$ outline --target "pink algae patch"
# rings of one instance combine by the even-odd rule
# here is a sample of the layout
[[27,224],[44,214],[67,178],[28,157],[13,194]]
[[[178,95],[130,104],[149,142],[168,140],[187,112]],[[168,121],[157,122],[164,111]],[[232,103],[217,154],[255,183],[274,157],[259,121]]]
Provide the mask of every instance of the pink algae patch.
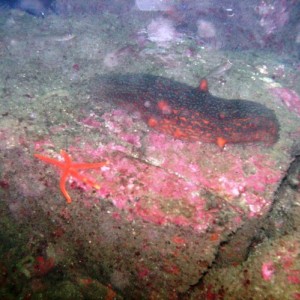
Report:
[[[206,153],[206,157],[210,162],[201,166],[201,160],[196,146],[191,146],[182,142],[166,138],[157,133],[151,133],[148,138],[162,143],[160,148],[156,148],[157,143],[149,143],[145,159],[137,159],[127,154],[128,150],[120,145],[109,144],[97,149],[91,149],[85,155],[92,157],[92,161],[108,159],[111,163],[92,174],[101,185],[97,193],[100,197],[110,200],[118,210],[126,212],[128,220],[132,220],[137,217],[149,222],[160,225],[171,224],[182,226],[189,226],[200,232],[205,232],[209,227],[214,227],[214,223],[225,213],[230,215],[228,223],[237,224],[238,219],[246,213],[251,218],[262,214],[270,208],[271,200],[266,195],[266,191],[276,183],[281,174],[275,171],[267,159],[258,155],[249,156],[245,162],[239,157],[226,152],[219,157],[213,153]],[[245,165],[252,171],[245,175]],[[216,153],[221,152],[216,146]],[[226,160],[226,166],[222,161]]]
[[282,102],[290,111],[296,113],[299,117],[300,115],[300,98],[298,94],[293,90],[286,88],[271,88],[270,90],[273,95],[279,98]]
[[[186,183],[189,187],[199,191],[207,190],[231,202],[236,199],[240,204],[245,203],[248,205],[249,213],[249,217],[261,215],[269,206],[272,203],[267,195],[273,190],[282,176],[282,172],[274,167],[274,162],[265,155],[259,153],[253,145],[254,150],[242,158],[238,152],[236,154],[232,153],[230,149],[222,151],[216,147],[202,146],[198,144],[187,144],[178,140],[170,141],[165,135],[154,133],[150,133],[148,138],[149,140],[147,151],[147,155],[150,160],[153,156],[153,162],[159,166],[180,177],[185,179]],[[156,149],[160,149],[159,153]]]
[[198,226],[202,223],[202,229],[206,228],[213,221],[214,217],[205,207],[205,201],[202,197],[192,194],[198,192],[193,186],[189,186],[184,180],[157,167],[143,163],[135,159],[119,153],[110,158],[111,164],[108,169],[103,171],[102,187],[98,192],[101,197],[109,198],[118,209],[127,211],[131,217],[137,216],[149,222],[161,225],[171,223],[183,226]]
[[[225,213],[228,219],[229,224],[239,224],[242,216],[246,214],[250,217],[260,216],[270,207],[271,199],[267,196],[281,176],[280,172],[274,170],[272,163],[267,157],[261,154],[250,155],[244,160],[228,151],[222,151],[214,145],[214,150],[199,154],[204,149],[198,144],[190,144],[170,138],[152,131],[148,136],[144,156],[140,158],[134,158],[126,147],[112,143],[100,147],[95,149],[85,146],[84,155],[94,161],[106,159],[111,163],[93,174],[101,185],[97,193],[100,197],[111,201],[117,209],[126,213],[128,220],[133,220],[137,217],[149,222],[160,225],[171,224],[182,226],[189,226],[202,233],[214,225],[216,221]],[[75,154],[79,150],[73,148]]]
[[266,281],[270,281],[273,277],[276,271],[275,266],[273,262],[266,262],[262,264],[261,271],[262,278]]
[[[95,192],[101,202],[105,199],[112,202],[116,209],[124,213],[128,220],[134,220],[136,217],[158,225],[173,224],[180,226],[189,226],[200,232],[204,232],[209,228],[213,228],[220,218],[225,217],[228,226],[237,226],[245,216],[252,217],[260,216],[269,209],[272,199],[273,192],[282,175],[281,171],[274,167],[274,162],[265,155],[260,153],[254,145],[252,151],[232,151],[235,146],[226,146],[224,150],[220,150],[216,145],[184,142],[150,130],[147,134],[135,129],[139,121],[137,116],[131,116],[119,109],[105,114],[101,117],[106,126],[98,125],[98,117],[90,116],[82,121],[86,126],[104,128],[119,141],[102,144],[95,148],[90,143],[78,138],[77,142],[81,148],[70,147],[69,152],[75,161],[95,162],[105,160],[109,161],[108,165],[98,170],[82,171],[85,176],[93,179],[100,184],[100,189]],[[75,189],[79,187],[85,192],[91,188],[73,179],[69,179]],[[38,148],[43,147],[40,142]]]
[[90,114],[90,115],[79,121],[84,125],[92,128],[98,128],[102,126],[102,124],[98,119],[96,115],[92,114]]

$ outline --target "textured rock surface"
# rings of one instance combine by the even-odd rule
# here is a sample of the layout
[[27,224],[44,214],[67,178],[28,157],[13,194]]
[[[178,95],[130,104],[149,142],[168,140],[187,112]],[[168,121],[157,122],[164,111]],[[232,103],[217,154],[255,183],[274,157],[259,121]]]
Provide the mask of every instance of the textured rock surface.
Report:
[[[25,15],[3,16],[8,34],[3,41],[2,63],[1,116],[0,122],[1,202],[7,232],[14,232],[16,238],[19,226],[25,230],[19,244],[11,243],[10,235],[4,235],[6,246],[1,253],[4,263],[0,267],[5,275],[1,280],[2,293],[10,293],[16,281],[23,285],[15,292],[23,297],[29,294],[55,295],[63,279],[61,291],[79,299],[91,295],[93,289],[108,299],[117,293],[127,299],[180,299],[191,294],[191,287],[201,283],[213,263],[222,266],[238,264],[246,259],[253,241],[272,208],[277,190],[298,150],[296,141],[299,137],[299,119],[282,106],[278,106],[268,93],[272,80],[249,70],[248,64],[253,64],[253,69],[263,61],[271,71],[277,61],[269,58],[237,57],[236,52],[232,55],[236,70],[232,76],[212,81],[212,93],[231,98],[257,99],[276,113],[281,127],[279,140],[272,148],[257,144],[241,145],[226,145],[223,150],[213,144],[196,142],[188,143],[149,129],[139,114],[119,107],[101,97],[91,85],[97,85],[95,73],[109,72],[103,58],[113,46],[109,19],[78,22],[74,20],[74,38],[60,31],[66,24],[56,16],[45,20],[29,19]],[[159,49],[120,46],[121,51],[114,52],[117,56],[115,67],[119,73],[123,70],[159,73],[153,69],[153,63],[165,61],[166,77],[175,77],[192,85],[199,81],[198,57],[184,59],[181,54],[189,49],[188,43],[170,48],[167,56]],[[59,149],[66,149],[75,162],[98,162],[106,159],[110,164],[98,170],[83,170],[82,174],[100,183],[100,189],[95,190],[72,178],[68,178],[67,189],[72,198],[72,204],[67,204],[59,189],[60,171],[34,158],[36,152],[60,160]],[[220,53],[212,54],[198,47],[199,54],[209,67],[224,60]],[[260,275],[263,262],[272,275],[273,266],[277,261],[264,260],[255,264]],[[114,19],[110,20],[117,29],[113,40],[120,43],[124,38],[119,32],[121,25]],[[43,36],[44,28],[54,28],[52,35]],[[24,40],[23,34],[29,27],[32,35]],[[297,188],[297,175],[289,177]],[[245,238],[234,240],[236,234]],[[219,292],[208,288],[210,294]],[[274,254],[281,246],[276,244]],[[101,35],[92,33],[100,31]]]

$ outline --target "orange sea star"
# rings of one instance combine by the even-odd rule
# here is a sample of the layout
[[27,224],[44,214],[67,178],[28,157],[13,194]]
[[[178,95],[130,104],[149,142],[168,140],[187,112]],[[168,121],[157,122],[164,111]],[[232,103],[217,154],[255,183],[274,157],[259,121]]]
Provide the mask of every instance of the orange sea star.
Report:
[[66,181],[69,176],[73,177],[96,189],[100,189],[100,185],[95,181],[84,176],[78,173],[78,170],[85,169],[97,169],[108,164],[107,160],[102,162],[96,163],[77,163],[73,162],[70,155],[62,149],[60,153],[64,160],[65,161],[61,161],[39,154],[34,154],[35,157],[47,163],[54,165],[58,167],[62,170],[60,181],[60,188],[62,193],[66,199],[67,203],[71,203],[72,201],[70,196],[66,189]]

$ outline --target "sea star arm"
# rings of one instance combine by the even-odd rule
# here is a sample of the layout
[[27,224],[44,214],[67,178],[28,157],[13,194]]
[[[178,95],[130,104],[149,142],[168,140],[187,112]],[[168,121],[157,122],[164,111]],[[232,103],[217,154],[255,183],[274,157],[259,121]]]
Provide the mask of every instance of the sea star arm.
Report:
[[95,181],[87,177],[82,175],[72,168],[71,168],[69,172],[71,176],[72,175],[75,178],[96,189],[97,190],[101,189],[100,188],[100,185]]
[[67,203],[71,203],[72,201],[70,196],[66,189],[66,186],[65,186],[68,175],[69,177],[69,173],[66,169],[62,175],[60,181],[60,189],[62,193],[66,199]]
[[49,157],[39,154],[34,154],[34,156],[40,160],[45,161],[43,162],[49,163],[56,166],[60,168],[64,168],[64,162],[59,161]]
[[[96,163],[72,163],[72,168],[75,169],[95,169],[100,168],[108,164],[107,160],[102,162]],[[60,168],[65,168],[65,163],[46,156],[39,154],[34,154],[35,157],[47,163],[49,163],[56,166]],[[61,152],[61,156],[66,160],[66,158],[70,157],[63,149]]]
[[71,203],[72,201],[70,196],[66,189],[66,180],[70,173],[72,162],[71,157],[63,150],[61,150],[61,154],[63,157],[65,161],[65,163],[63,167],[63,173],[60,180],[60,188],[62,193],[66,199],[67,203]]

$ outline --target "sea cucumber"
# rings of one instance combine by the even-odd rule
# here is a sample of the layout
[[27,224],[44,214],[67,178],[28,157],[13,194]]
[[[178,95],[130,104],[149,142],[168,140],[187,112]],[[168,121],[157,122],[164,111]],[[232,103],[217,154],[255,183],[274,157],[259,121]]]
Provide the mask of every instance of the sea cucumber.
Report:
[[150,127],[179,139],[190,141],[198,141],[217,144],[221,147],[228,143],[262,142],[269,147],[279,139],[279,124],[274,112],[263,105],[253,101],[237,99],[229,100],[214,96],[208,92],[207,80],[202,80],[197,88],[164,77],[145,74],[110,74],[98,76],[96,80],[98,87],[98,96],[102,99],[108,101],[114,101],[119,105],[124,105],[131,109],[139,111],[143,119]]

